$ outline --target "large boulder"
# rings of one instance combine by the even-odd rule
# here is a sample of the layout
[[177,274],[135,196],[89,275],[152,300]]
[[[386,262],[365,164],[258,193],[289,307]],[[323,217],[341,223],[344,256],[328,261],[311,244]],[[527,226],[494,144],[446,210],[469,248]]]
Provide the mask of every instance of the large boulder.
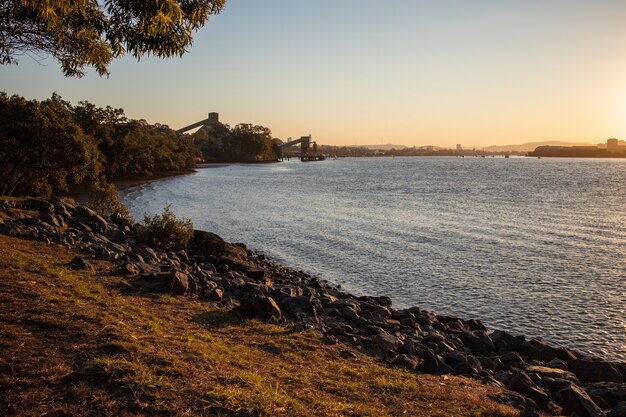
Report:
[[623,384],[611,382],[601,382],[599,383],[587,384],[584,388],[588,395],[597,403],[604,402],[611,407],[615,407],[619,402],[626,402],[626,384]]
[[265,320],[275,319],[276,320],[280,320],[282,314],[280,309],[274,300],[274,299],[268,296],[248,293],[241,300],[239,310],[242,315],[252,317],[259,318]]
[[495,352],[496,348],[493,342],[488,335],[486,331],[480,330],[477,330],[469,332],[459,334],[459,338],[465,347],[467,347],[474,355],[478,355],[489,356],[493,352]]
[[624,379],[623,376],[619,369],[613,364],[607,362],[578,359],[567,362],[569,370],[575,374],[582,383],[609,382],[623,383]]
[[569,386],[559,392],[563,409],[563,413],[566,415],[576,414],[580,417],[605,417],[605,413],[596,405],[583,389],[574,384],[570,384]]
[[496,330],[490,334],[490,337],[496,347],[499,354],[502,354],[513,351],[526,355],[530,355],[532,353],[533,349],[532,345],[520,336],[514,336],[504,331]]
[[184,273],[180,271],[176,271],[165,275],[165,280],[168,288],[171,293],[178,295],[184,295],[188,291],[189,287],[189,277]]
[[544,389],[533,382],[525,372],[518,372],[510,381],[508,384],[508,388],[525,396],[539,403],[547,403],[550,399],[549,395]]
[[[239,245],[232,244],[225,241],[219,236],[213,233],[199,230],[194,230],[193,235],[188,244],[188,251],[190,254],[198,254],[206,257],[213,256],[218,258],[235,259],[242,261],[247,260],[247,252],[245,248]],[[243,271],[254,268],[254,264],[247,262],[246,267]]]

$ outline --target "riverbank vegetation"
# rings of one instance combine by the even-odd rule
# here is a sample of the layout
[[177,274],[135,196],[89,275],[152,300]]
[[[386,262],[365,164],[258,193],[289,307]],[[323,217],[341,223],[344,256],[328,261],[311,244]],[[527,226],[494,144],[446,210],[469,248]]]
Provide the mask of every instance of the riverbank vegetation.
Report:
[[28,100],[16,95],[10,96],[0,91],[0,195],[46,195],[67,190],[69,185],[100,179],[110,180],[121,174],[149,176],[156,171],[176,171],[193,167],[196,150],[192,145],[167,126],[156,124],[152,125],[143,120],[135,120],[125,117],[123,109],[101,108],[85,101],[74,106],[56,94],[44,101]]

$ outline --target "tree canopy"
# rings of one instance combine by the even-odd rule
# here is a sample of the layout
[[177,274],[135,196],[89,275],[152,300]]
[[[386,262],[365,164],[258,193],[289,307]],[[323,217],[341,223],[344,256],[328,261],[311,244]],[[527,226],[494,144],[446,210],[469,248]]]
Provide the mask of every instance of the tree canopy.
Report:
[[220,13],[226,0],[71,0],[1,0],[0,5],[0,64],[17,63],[17,57],[23,55],[40,56],[51,55],[60,62],[63,73],[67,76],[84,76],[87,67],[92,67],[101,75],[108,74],[108,66],[113,59],[128,53],[137,58],[149,53],[162,58],[182,55],[192,43],[192,33],[203,25],[210,15]]
[[101,108],[85,101],[73,106],[56,94],[46,101],[27,100],[17,95],[10,96],[0,91],[0,195],[49,195],[54,192],[67,190],[69,185],[97,179],[112,179],[122,175],[151,175],[156,171],[178,171],[193,167],[197,151],[190,142],[165,125],[152,125],[142,120],[126,119],[123,109]]

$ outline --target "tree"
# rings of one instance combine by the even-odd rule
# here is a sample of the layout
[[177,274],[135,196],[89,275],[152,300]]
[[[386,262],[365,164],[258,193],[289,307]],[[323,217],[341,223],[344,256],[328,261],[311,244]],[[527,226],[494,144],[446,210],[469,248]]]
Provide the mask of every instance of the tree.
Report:
[[8,97],[3,91],[0,95],[0,195],[22,194],[33,195],[49,195],[55,191],[66,191],[69,184],[76,184],[88,179],[94,178],[100,173],[102,162],[101,155],[93,138],[84,134],[80,127],[74,123],[70,104],[64,101],[56,94],[50,99],[40,102],[34,100],[29,101],[17,96]]
[[5,64],[17,63],[17,56],[23,55],[36,56],[50,55],[60,62],[63,73],[67,76],[84,76],[86,67],[93,67],[101,75],[108,74],[108,66],[112,59],[129,53],[138,59],[147,53],[162,58],[182,55],[192,43],[192,33],[203,25],[210,15],[220,13],[226,0],[71,0],[3,0],[0,4],[0,63]]

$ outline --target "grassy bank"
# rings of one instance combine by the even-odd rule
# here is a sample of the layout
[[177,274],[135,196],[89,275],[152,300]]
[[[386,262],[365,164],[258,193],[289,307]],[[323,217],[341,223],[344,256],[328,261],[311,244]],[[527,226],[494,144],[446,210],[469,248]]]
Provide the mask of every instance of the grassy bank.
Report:
[[76,253],[58,246],[0,236],[0,412],[6,415],[188,415],[383,416],[387,415],[464,416],[511,416],[517,413],[488,399],[497,389],[463,378],[420,375],[390,368],[348,347],[322,345],[316,332],[294,332],[287,328],[244,319],[234,313],[216,308],[205,302],[136,290],[111,274],[112,264],[94,260],[95,272],[76,271],[66,267]]

